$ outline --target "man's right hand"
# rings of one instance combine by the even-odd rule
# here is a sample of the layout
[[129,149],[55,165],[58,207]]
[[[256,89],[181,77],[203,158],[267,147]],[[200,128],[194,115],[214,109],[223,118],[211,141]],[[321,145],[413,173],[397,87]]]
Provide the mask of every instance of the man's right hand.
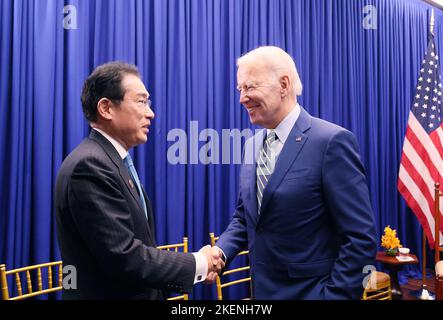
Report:
[[222,258],[222,254],[220,250],[219,249],[215,247],[211,247],[210,245],[207,245],[202,248],[199,251],[203,253],[207,259],[208,261],[208,273],[204,282],[207,284],[210,284],[214,282],[218,273],[219,275],[220,273],[225,264]]

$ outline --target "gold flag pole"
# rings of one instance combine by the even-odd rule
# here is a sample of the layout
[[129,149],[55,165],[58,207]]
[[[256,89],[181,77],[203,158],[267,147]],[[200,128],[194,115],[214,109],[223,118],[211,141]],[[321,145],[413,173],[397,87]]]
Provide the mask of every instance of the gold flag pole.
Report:
[[422,293],[420,298],[424,300],[427,300],[427,298],[429,295],[427,291],[426,278],[426,257],[427,259],[426,250],[426,236],[423,228],[422,232],[423,236],[422,237]]
[[[425,233],[423,227],[422,230],[422,286],[421,291],[417,292],[416,291],[416,295],[419,299],[424,300],[434,300],[434,296],[427,290],[426,279],[426,261],[427,257],[426,252],[426,245],[427,241]],[[434,10],[432,7],[431,11],[430,26],[430,32],[433,36],[434,34],[434,29],[435,23]]]
[[431,12],[430,27],[430,32],[433,36],[434,35],[434,31],[435,19],[434,14],[434,10],[432,7]]
[[415,297],[421,300],[434,300],[435,296],[427,290],[426,279],[426,261],[427,257],[426,252],[426,244],[427,242],[426,235],[423,228],[422,229],[422,284],[421,289],[415,291],[411,291],[410,294]]

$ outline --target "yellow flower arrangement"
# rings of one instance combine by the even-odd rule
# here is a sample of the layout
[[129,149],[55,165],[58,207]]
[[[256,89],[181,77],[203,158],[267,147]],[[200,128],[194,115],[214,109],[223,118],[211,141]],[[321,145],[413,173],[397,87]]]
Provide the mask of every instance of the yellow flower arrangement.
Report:
[[396,230],[391,229],[390,226],[386,226],[384,230],[384,234],[382,237],[382,244],[381,244],[386,250],[386,254],[389,255],[393,255],[395,256],[397,252],[399,247],[402,247],[399,240],[396,235]]

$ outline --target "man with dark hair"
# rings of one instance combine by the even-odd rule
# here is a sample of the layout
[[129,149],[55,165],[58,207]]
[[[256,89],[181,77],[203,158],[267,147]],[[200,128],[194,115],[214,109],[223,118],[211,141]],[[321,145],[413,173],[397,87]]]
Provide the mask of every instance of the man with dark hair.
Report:
[[224,265],[217,250],[206,246],[196,253],[182,253],[156,250],[154,222],[150,201],[142,186],[128,151],[132,147],[146,142],[150,124],[154,117],[147,91],[135,66],[119,62],[112,62],[97,67],[85,82],[81,98],[83,111],[92,128],[90,135],[66,157],[58,173],[55,190],[55,207],[59,242],[64,265],[75,266],[77,274],[77,288],[63,291],[63,299],[164,299],[165,291],[190,292],[194,283],[206,280],[211,281]]
[[81,99],[83,111],[86,118],[91,124],[97,121],[97,105],[100,98],[105,97],[119,104],[119,102],[123,100],[125,93],[121,83],[124,75],[132,75],[141,78],[137,68],[133,65],[120,62],[112,62],[97,67],[84,83]]

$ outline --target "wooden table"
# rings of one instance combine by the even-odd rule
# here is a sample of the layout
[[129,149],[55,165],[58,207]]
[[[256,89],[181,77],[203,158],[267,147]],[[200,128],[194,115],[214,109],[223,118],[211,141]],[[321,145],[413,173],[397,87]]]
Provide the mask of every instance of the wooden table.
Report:
[[404,265],[411,264],[418,264],[418,260],[416,256],[412,254],[406,255],[414,259],[413,261],[399,261],[396,257],[388,256],[383,252],[377,252],[376,260],[384,265],[389,271],[391,279],[391,284],[392,296],[393,300],[400,300],[403,295],[399,284],[398,277],[398,273]]

